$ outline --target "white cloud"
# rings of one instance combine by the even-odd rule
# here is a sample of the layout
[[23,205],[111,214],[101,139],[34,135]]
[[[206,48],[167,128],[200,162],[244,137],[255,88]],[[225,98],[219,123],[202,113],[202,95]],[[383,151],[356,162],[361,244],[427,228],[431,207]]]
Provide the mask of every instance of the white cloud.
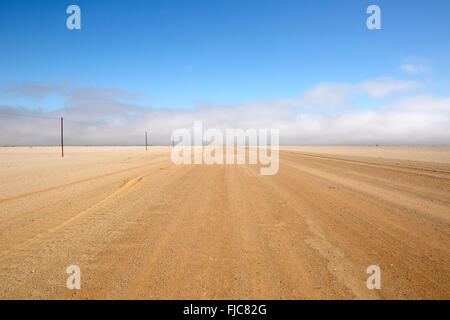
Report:
[[366,95],[372,99],[378,99],[388,97],[394,94],[408,92],[423,87],[423,83],[416,81],[410,81],[400,80],[389,77],[384,77],[371,80],[366,80],[355,84],[347,83],[323,83],[305,91],[300,98],[292,101],[292,103],[305,107],[331,107],[354,106],[352,96],[359,94]]
[[[442,97],[430,94],[403,96],[380,105],[375,109],[346,108],[342,109],[330,108],[346,104],[355,104],[349,97],[356,92],[363,93],[376,98],[413,89],[416,84],[394,80],[379,79],[350,85],[319,85],[313,90],[306,91],[300,99],[279,99],[241,104],[229,106],[208,105],[192,109],[157,109],[147,108],[135,103],[124,103],[121,99],[131,99],[134,95],[119,90],[107,89],[88,89],[79,91],[75,90],[70,94],[64,108],[52,111],[34,110],[4,106],[0,106],[0,141],[0,145],[57,145],[59,141],[59,116],[65,116],[65,137],[67,145],[135,145],[143,143],[143,131],[149,131],[149,140],[150,144],[169,145],[172,131],[178,128],[191,128],[195,120],[203,120],[205,128],[280,128],[280,143],[285,144],[309,145],[314,144],[392,144],[411,145],[450,144],[450,96]],[[327,110],[319,112],[310,107],[322,104],[331,107]],[[22,116],[6,116],[1,113],[18,113]],[[299,106],[299,101],[303,102],[304,106]],[[345,93],[340,97],[338,92]]]
[[305,91],[301,97],[297,102],[299,105],[307,107],[325,106],[332,107],[338,107],[342,106],[351,105],[352,103],[349,97],[353,90],[353,85],[346,83],[322,83],[313,88]]
[[410,56],[403,59],[400,69],[403,72],[408,74],[415,75],[425,73],[430,70],[428,63],[423,59],[422,59],[415,57]]
[[405,63],[401,65],[400,70],[406,73],[411,74],[417,74],[424,73],[427,69],[425,66],[421,65],[414,64],[410,63]]
[[50,85],[48,84],[42,84],[35,82],[24,82],[26,83],[17,84],[7,88],[0,90],[0,93],[10,95],[26,97],[39,98],[47,95],[54,94],[65,94],[64,88]]
[[415,81],[411,81],[397,80],[393,78],[387,77],[373,80],[367,80],[362,82],[355,85],[355,92],[366,94],[370,97],[375,99],[387,97],[393,94],[397,93],[406,92],[414,90],[423,86],[422,82]]

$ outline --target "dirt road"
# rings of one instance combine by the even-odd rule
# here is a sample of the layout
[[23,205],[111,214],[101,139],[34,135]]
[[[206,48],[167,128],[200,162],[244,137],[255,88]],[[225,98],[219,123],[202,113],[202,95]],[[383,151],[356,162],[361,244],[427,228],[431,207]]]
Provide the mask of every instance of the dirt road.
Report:
[[[261,176],[256,165],[175,165],[170,162],[170,148],[154,148],[147,152],[132,148],[122,151],[76,148],[67,150],[65,160],[57,158],[57,150],[47,151],[1,148],[0,169],[0,298],[113,299],[344,299],[427,299],[450,299],[450,162],[418,161],[306,151],[288,147],[280,151],[280,168],[277,175]],[[82,290],[66,289],[66,267],[77,264],[81,270]],[[381,269],[381,290],[368,290],[366,268],[377,264]]]

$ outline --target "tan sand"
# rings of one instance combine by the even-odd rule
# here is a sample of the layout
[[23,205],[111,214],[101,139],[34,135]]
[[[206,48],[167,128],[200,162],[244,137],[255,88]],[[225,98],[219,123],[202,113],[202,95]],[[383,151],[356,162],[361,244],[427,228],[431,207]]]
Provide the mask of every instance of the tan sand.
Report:
[[[279,174],[272,176],[261,176],[256,165],[174,165],[170,160],[170,147],[151,147],[147,153],[143,147],[67,147],[65,159],[60,159],[59,148],[0,148],[0,298],[112,299],[121,298],[174,299],[450,299],[450,148],[362,147],[281,147]],[[81,269],[82,290],[66,289],[66,267],[77,264]],[[381,290],[368,290],[366,285],[368,265],[378,265],[381,269]]]

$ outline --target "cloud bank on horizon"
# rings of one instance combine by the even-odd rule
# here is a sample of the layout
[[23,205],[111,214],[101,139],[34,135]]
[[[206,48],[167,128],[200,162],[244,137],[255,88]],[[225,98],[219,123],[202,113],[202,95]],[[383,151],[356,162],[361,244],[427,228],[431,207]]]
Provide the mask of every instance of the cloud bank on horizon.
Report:
[[[2,89],[0,95],[41,99],[48,95],[60,95],[64,101],[64,107],[55,110],[37,109],[28,109],[22,106],[0,105],[0,145],[59,145],[59,116],[65,117],[65,139],[67,145],[142,145],[144,131],[149,131],[151,145],[171,145],[171,133],[178,128],[191,128],[194,121],[202,120],[205,128],[225,129],[230,128],[280,129],[280,144],[288,145],[450,145],[450,96],[440,96],[422,91],[426,84],[419,81],[384,77],[353,83],[320,83],[304,92],[297,97],[248,102],[234,105],[218,105],[210,104],[191,109],[177,108],[153,108],[139,103],[144,94],[112,88],[71,88],[67,86],[57,86],[34,82],[22,83]],[[364,107],[367,100],[376,107]]]

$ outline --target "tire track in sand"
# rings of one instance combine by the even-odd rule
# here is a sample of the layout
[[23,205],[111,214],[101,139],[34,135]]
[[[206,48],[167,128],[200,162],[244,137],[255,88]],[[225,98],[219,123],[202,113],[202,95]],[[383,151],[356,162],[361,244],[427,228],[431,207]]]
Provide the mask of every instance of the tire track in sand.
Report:
[[160,163],[164,163],[168,160],[164,160],[160,161],[154,162],[138,166],[124,169],[97,176],[87,178],[71,182],[64,184],[42,189],[27,193],[16,195],[8,198],[0,199],[0,203],[2,203],[23,198],[26,197],[43,193],[59,189],[78,184],[107,177],[126,172],[142,168]]
[[190,213],[189,210],[192,203],[198,198],[204,195],[200,192],[209,179],[208,171],[204,170],[200,173],[200,177],[194,188],[190,191],[189,196],[185,199],[181,208],[175,215],[162,236],[151,251],[149,256],[145,258],[145,262],[140,270],[138,270],[134,278],[130,282],[124,294],[124,299],[135,299],[142,296],[142,292],[146,290],[148,281],[152,273],[156,263],[161,257],[167,251],[171,241],[172,241],[176,235],[177,231],[181,228],[184,221]]
[[99,202],[90,207],[86,208],[62,223],[41,233],[30,239],[22,243],[0,253],[0,262],[9,255],[16,251],[25,249],[31,245],[51,234],[63,228],[67,225],[85,215],[92,211],[96,210],[104,205],[109,201],[115,197],[120,196],[122,193],[135,186],[142,181],[147,174],[145,174],[138,177],[132,179],[127,182],[118,189]]

